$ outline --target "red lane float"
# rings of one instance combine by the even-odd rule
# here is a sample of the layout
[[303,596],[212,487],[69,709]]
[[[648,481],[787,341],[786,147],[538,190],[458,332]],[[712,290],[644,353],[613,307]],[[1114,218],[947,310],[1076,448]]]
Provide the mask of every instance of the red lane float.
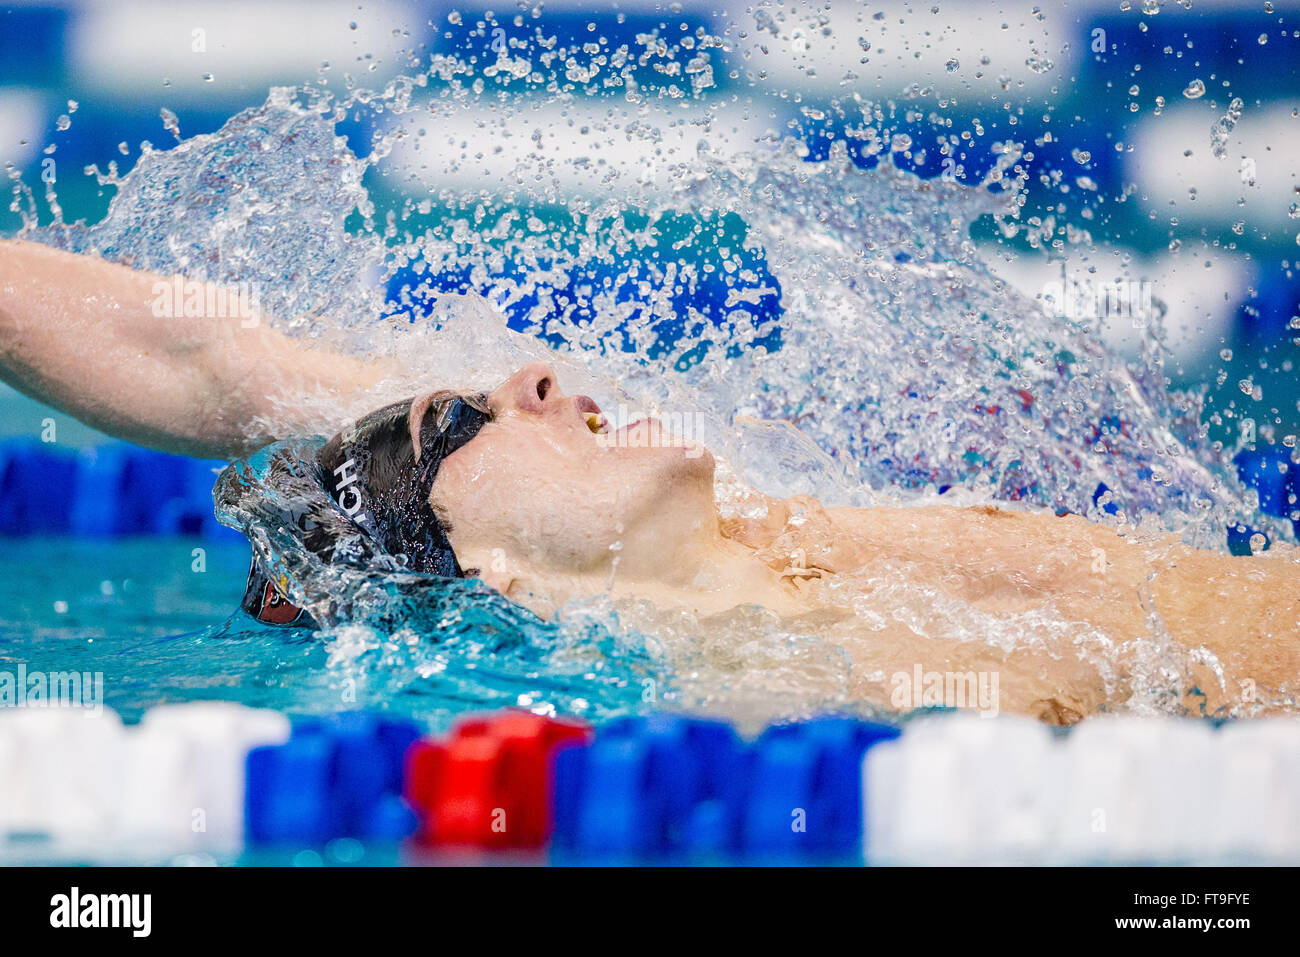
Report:
[[406,798],[421,820],[416,840],[426,846],[535,849],[545,846],[551,834],[552,755],[563,746],[590,742],[593,730],[582,722],[549,718],[525,712],[509,712],[498,716],[469,718],[457,724],[446,740],[424,739],[413,744],[407,753]]

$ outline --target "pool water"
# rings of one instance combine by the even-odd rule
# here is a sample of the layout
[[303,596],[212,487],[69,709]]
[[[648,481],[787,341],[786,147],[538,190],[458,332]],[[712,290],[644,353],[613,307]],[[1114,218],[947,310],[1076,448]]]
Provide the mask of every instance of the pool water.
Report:
[[238,542],[216,543],[195,538],[135,538],[97,541],[64,538],[9,541],[0,562],[0,661],[11,672],[21,662],[30,670],[103,672],[104,704],[131,718],[157,703],[218,697],[248,703],[265,702],[294,654],[289,643],[250,639],[219,640],[217,636],[227,631],[232,611],[237,609],[248,559],[246,546]]
[[446,727],[455,715],[488,707],[523,706],[545,714],[559,710],[598,719],[642,708],[644,660],[615,652],[599,661],[600,642],[586,655],[567,656],[562,648],[545,642],[546,630],[538,623],[531,641],[526,629],[486,634],[472,622],[445,622],[439,637],[397,641],[359,625],[323,633],[263,626],[238,609],[250,557],[246,543],[192,538],[132,538],[111,540],[35,539],[9,540],[0,563],[0,670],[103,672],[103,704],[131,722],[154,705],[199,700],[226,700],[296,715],[326,714],[353,709],[381,710],[425,720],[433,729]]

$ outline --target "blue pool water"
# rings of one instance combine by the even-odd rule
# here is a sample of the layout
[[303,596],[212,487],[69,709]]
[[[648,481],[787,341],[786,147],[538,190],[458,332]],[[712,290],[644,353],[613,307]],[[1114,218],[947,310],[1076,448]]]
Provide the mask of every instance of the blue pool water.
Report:
[[[10,541],[0,561],[0,670],[103,672],[103,703],[130,721],[157,704],[218,699],[305,716],[363,707],[415,717],[444,728],[455,715],[492,706],[523,705],[542,711],[561,709],[596,719],[640,709],[646,663],[635,658],[565,662],[562,649],[523,629],[489,636],[448,625],[440,643],[426,640],[412,647],[354,627],[322,636],[308,629],[289,630],[261,625],[238,610],[249,559],[248,545],[181,537],[89,541],[63,538]],[[196,549],[202,550],[205,570],[195,571]]]
[[[140,538],[105,541],[35,538],[13,543],[5,550],[0,586],[0,657],[9,671],[24,662],[30,670],[104,672],[104,704],[132,717],[156,703],[211,698],[266,703],[277,685],[291,684],[286,670],[296,656],[291,645],[269,637],[217,640],[239,600],[248,559],[246,546],[239,543],[216,544],[188,538]],[[205,550],[206,571],[193,572],[194,549]]]

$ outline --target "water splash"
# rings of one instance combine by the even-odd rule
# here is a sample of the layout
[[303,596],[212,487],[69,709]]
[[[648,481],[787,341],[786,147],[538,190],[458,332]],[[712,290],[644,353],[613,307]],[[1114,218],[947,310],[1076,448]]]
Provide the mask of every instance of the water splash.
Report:
[[1243,101],[1239,98],[1233,98],[1230,103],[1224,115],[1211,127],[1211,140],[1212,154],[1219,159],[1226,157],[1228,144],[1231,134],[1240,120],[1244,109]]
[[[410,393],[415,383],[491,386],[520,360],[548,354],[605,407],[623,401],[698,416],[701,439],[720,454],[719,497],[734,501],[738,483],[857,505],[957,491],[1179,532],[1187,542],[1218,547],[1225,522],[1244,517],[1263,528],[1200,425],[1201,395],[1169,390],[1157,318],[1146,331],[1141,362],[1129,364],[1102,344],[1096,327],[1050,315],[994,276],[970,236],[973,223],[990,216],[1004,233],[1054,234],[1051,224],[1020,223],[1018,198],[1030,166],[1019,143],[1004,142],[979,186],[919,178],[894,164],[917,149],[910,133],[889,127],[894,106],[847,100],[848,130],[823,162],[811,162],[806,145],[765,131],[736,133],[735,110],[710,99],[710,50],[731,41],[699,31],[671,43],[653,32],[616,51],[594,42],[557,47],[539,35],[492,47],[493,57],[433,56],[426,71],[338,99],[321,90],[280,88],[212,134],[190,137],[167,151],[147,148],[129,174],[95,174],[118,191],[99,224],[38,226],[27,196],[24,236],[163,273],[256,287],[263,311],[289,335],[326,338],[354,354],[400,353],[411,373],[388,398]],[[703,622],[642,607],[579,603],[545,624],[471,582],[433,584],[394,567],[324,568],[277,516],[293,512],[258,476],[266,457],[240,466],[243,481],[274,507],[226,513],[323,624],[329,681],[476,705],[506,703],[603,716],[650,705],[701,707],[744,717],[883,705],[857,685],[844,648],[855,636],[803,630],[752,608]],[[872,596],[858,620],[888,614],[926,632],[995,649],[1018,643],[1082,645],[1115,692],[1114,643],[1060,618],[1001,619],[949,602],[944,629],[917,616],[936,605],[899,571],[891,582],[854,582]],[[1120,698],[1176,701],[1186,662],[1171,665],[1156,622],[1147,660]],[[324,434],[358,410],[320,404],[314,416]],[[368,151],[359,156],[339,130],[346,125],[368,132]],[[371,194],[391,190],[384,179],[399,181],[398,196],[380,213]],[[617,106],[593,94],[608,87],[622,91]],[[1052,70],[1050,60],[1033,56],[1030,70]]]
[[296,90],[276,89],[262,107],[237,113],[217,132],[180,140],[171,150],[157,150],[146,144],[135,167],[125,176],[93,170],[100,184],[117,187],[108,212],[99,224],[37,226],[28,218],[23,235],[75,252],[88,252],[141,269],[228,285],[245,283],[257,290],[260,307],[295,335],[319,336],[334,316],[375,315],[384,301],[373,281],[381,251],[378,236],[346,229],[348,215],[372,212],[362,180],[367,164],[353,155],[331,124],[308,104],[295,102]]

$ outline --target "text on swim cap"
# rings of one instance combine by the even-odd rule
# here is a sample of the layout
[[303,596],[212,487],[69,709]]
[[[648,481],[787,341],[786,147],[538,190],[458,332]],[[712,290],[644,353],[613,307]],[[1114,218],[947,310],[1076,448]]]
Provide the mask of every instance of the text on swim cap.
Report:
[[[359,480],[354,470],[355,466],[355,460],[350,458],[333,470],[338,479],[336,503],[349,517],[357,521],[369,521],[369,516],[364,513],[357,515],[362,505],[362,497],[358,488],[350,487]],[[351,504],[345,503],[345,497],[351,494]]]

